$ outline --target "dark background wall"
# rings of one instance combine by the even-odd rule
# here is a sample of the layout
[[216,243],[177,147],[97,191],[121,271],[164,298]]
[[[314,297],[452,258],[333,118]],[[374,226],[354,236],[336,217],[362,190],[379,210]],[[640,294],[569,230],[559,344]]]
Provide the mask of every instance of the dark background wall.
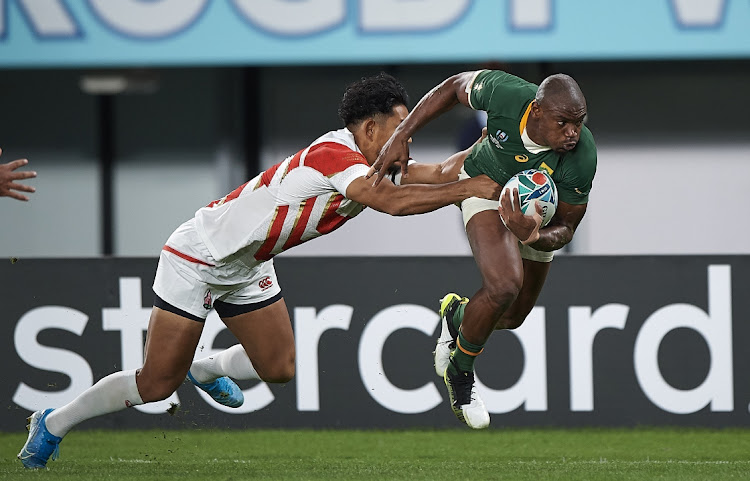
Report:
[[[651,425],[747,426],[750,392],[743,374],[750,364],[748,350],[750,305],[742,290],[749,283],[750,260],[745,256],[582,257],[570,256],[557,259],[536,308],[519,330],[496,332],[476,364],[479,389],[492,415],[492,426],[624,426]],[[85,423],[84,427],[228,426],[392,428],[412,426],[459,426],[447,406],[444,384],[434,373],[431,353],[440,328],[436,300],[451,289],[470,296],[480,283],[470,257],[406,259],[346,258],[277,259],[276,267],[295,330],[297,349],[297,374],[287,385],[244,384],[246,404],[240,409],[223,408],[200,397],[194,387],[184,384],[171,400],[115,414]],[[6,368],[0,430],[16,430],[20,419],[36,408],[61,406],[109,372],[139,367],[152,296],[150,289],[156,258],[72,260],[24,260],[0,265],[5,322],[0,325],[0,359]],[[212,314],[197,349],[196,358],[208,356],[237,342]],[[164,414],[172,402],[181,406],[176,417]]]

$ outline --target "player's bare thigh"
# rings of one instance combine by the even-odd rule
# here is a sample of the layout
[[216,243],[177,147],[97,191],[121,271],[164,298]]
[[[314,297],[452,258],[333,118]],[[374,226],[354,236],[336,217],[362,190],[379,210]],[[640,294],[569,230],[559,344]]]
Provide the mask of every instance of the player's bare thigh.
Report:
[[272,304],[257,310],[231,317],[221,318],[227,327],[241,343],[261,379],[267,382],[287,382],[293,378],[295,370],[295,350],[294,335],[287,307],[283,298]]
[[467,235],[473,255],[481,274],[484,287],[501,286],[507,284],[512,284],[508,288],[520,288],[523,278],[522,260],[518,249],[516,237],[503,225],[496,210],[487,210],[476,213],[468,222],[466,226]]
[[164,399],[173,393],[184,380],[191,364],[203,329],[203,323],[192,320],[154,306],[151,315],[146,340],[144,365],[140,370],[136,379],[139,392],[144,403]]
[[510,307],[504,312],[496,326],[496,329],[514,329],[520,326],[531,311],[536,303],[547,277],[552,262],[538,262],[527,259],[523,259],[523,284],[519,293],[516,299]]
[[482,279],[482,287],[471,299],[465,310],[462,332],[470,342],[484,342],[494,328],[504,311],[510,306],[517,296],[523,282],[523,272],[522,263],[515,236],[507,230],[502,223],[496,210],[486,210],[475,213],[467,222],[466,229],[471,248]]

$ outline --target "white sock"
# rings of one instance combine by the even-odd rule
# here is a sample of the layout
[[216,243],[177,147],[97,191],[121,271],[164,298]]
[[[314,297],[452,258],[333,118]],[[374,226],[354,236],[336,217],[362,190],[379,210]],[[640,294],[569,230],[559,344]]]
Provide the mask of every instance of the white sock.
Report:
[[136,369],[132,370],[117,372],[103,378],[72,401],[64,406],[56,409],[46,417],[45,423],[49,433],[62,438],[76,425],[83,421],[101,415],[118,411],[134,405],[144,404],[136,386]]
[[191,375],[200,383],[207,383],[212,382],[220,377],[227,376],[235,380],[251,380],[260,379],[258,374],[253,366],[242,345],[237,344],[213,356],[194,361],[190,369]]

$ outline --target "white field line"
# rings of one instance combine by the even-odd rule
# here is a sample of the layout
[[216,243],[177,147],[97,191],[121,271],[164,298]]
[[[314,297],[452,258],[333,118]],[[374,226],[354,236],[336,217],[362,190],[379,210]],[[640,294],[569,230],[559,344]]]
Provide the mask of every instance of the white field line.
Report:
[[[523,460],[519,460],[503,462],[498,462],[500,464],[541,465],[586,465],[605,464],[630,466],[637,465],[659,465],[663,464],[690,465],[750,465],[750,460],[737,460],[733,461],[725,460],[698,460],[694,461],[686,460],[652,460],[648,459],[627,461],[623,460],[612,460],[604,458],[597,460],[568,460],[564,458],[560,460],[553,460],[541,461],[533,460],[529,461]],[[219,463],[252,464],[253,460],[233,459],[224,459],[220,460],[215,458],[206,462]],[[146,464],[156,462],[151,460],[114,458],[110,458],[110,461],[126,463]]]
[[598,460],[568,460],[564,458],[560,460],[535,461],[537,460],[527,461],[523,460],[509,461],[510,464],[526,464],[533,465],[537,464],[556,465],[583,465],[602,464],[625,465],[647,465],[670,464],[701,465],[746,465],[750,464],[750,460],[736,460],[732,461],[726,460],[674,460],[670,459],[666,460],[633,460],[629,461],[623,460],[612,460],[605,458],[601,458]]

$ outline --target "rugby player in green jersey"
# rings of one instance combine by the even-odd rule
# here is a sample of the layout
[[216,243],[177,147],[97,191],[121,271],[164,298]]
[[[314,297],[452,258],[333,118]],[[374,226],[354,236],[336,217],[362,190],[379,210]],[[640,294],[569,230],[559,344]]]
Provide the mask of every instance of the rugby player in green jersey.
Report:
[[[502,186],[516,173],[529,169],[542,169],[551,174],[559,193],[558,209],[548,225],[542,228],[540,212],[533,216],[523,216],[517,191],[504,193],[499,202],[473,198],[462,201],[461,208],[469,242],[481,274],[482,286],[469,300],[451,292],[442,299],[440,309],[442,330],[435,352],[435,371],[444,378],[450,396],[452,409],[459,419],[475,429],[488,427],[490,418],[485,405],[476,393],[473,373],[475,360],[494,329],[513,329],[520,326],[535,304],[547,276],[554,252],[570,242],[585,212],[596,167],[597,155],[592,133],[582,124],[587,112],[586,100],[575,80],[560,73],[546,78],[539,86],[502,71],[481,70],[457,74],[445,80],[424,96],[383,147],[367,176],[401,167],[402,183],[423,182],[433,170],[440,170],[444,181],[486,174]],[[444,163],[434,165],[416,164],[409,167],[409,140],[417,130],[459,103],[488,113],[487,134],[470,149],[456,154]],[[375,178],[374,185],[381,181],[382,175]]]

